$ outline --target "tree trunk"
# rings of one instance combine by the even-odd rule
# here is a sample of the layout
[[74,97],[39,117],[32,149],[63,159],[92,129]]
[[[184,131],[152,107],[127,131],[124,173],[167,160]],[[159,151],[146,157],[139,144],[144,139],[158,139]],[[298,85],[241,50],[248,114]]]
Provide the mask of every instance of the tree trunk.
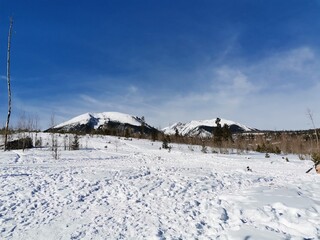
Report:
[[12,29],[13,23],[13,19],[11,16],[10,20],[10,24],[8,37],[8,41],[7,60],[7,76],[8,94],[8,112],[6,124],[5,135],[5,150],[8,150],[7,146],[8,144],[8,140],[9,125],[11,113],[11,92],[10,73],[10,53],[11,43]]

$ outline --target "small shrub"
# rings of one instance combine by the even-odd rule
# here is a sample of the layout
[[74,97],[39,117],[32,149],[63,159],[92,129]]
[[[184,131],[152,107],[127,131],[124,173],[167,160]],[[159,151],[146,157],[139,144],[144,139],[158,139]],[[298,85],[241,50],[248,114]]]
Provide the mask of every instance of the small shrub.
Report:
[[277,145],[274,151],[275,154],[281,154],[281,151],[279,147]]
[[169,149],[168,142],[165,140],[163,140],[162,144],[162,148],[165,149]]
[[[229,154],[229,150],[224,148],[220,148],[219,150],[221,154]],[[239,154],[240,154],[244,151],[240,151]]]
[[38,139],[37,139],[35,143],[35,147],[39,148],[42,147],[42,138]]
[[9,141],[7,144],[7,149],[10,150],[21,149],[25,150],[23,149],[33,148],[33,142],[31,138],[29,137],[25,137],[27,138],[22,138],[17,140]]
[[201,151],[203,153],[207,153],[208,152],[207,148],[203,143]]
[[316,166],[320,164],[320,153],[312,153],[311,156],[312,161],[314,162]]
[[75,134],[74,139],[72,143],[71,148],[73,150],[79,150],[79,139],[78,135],[76,135]]
[[262,152],[261,146],[258,144],[256,150],[256,152]]
[[212,153],[217,154],[218,154],[218,151],[214,149],[212,149]]
[[169,149],[172,148],[168,145],[170,141],[170,138],[168,136],[164,136],[162,144],[162,148],[165,149]]

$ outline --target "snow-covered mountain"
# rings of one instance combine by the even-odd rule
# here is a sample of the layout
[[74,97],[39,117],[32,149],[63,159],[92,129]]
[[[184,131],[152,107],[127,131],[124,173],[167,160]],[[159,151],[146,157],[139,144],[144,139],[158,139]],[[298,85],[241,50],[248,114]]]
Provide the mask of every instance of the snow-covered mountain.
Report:
[[149,133],[152,131],[157,130],[144,122],[144,119],[134,116],[127,114],[116,112],[103,112],[101,113],[86,113],[73,118],[67,121],[57,125],[47,130],[47,131],[64,132],[62,131],[71,132],[75,131],[80,132],[86,132],[99,131],[114,130],[123,131],[128,128],[132,133],[139,132]]
[[[183,123],[179,122],[172,125],[163,129],[164,134],[172,135],[176,133],[177,130],[180,135],[187,136],[209,137],[213,136],[212,135],[213,129],[217,126],[216,121],[216,117],[215,119],[207,120],[194,120],[190,122],[186,123]],[[252,131],[256,131],[257,129],[249,127],[239,123],[234,122],[229,120],[221,119],[220,123],[223,127],[225,123],[229,126],[232,133],[243,132]]]

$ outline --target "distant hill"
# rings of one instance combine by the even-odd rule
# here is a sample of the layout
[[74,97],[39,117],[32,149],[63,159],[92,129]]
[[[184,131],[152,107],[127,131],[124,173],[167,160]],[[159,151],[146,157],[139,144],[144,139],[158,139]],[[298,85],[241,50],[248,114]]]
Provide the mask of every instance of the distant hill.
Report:
[[103,112],[101,113],[87,113],[80,115],[46,130],[48,132],[54,131],[55,132],[77,132],[81,133],[100,132],[110,133],[115,132],[119,133],[128,130],[132,133],[144,133],[149,134],[154,131],[159,131],[143,121],[143,119],[138,117],[127,114],[116,112]]
[[[174,135],[177,130],[179,134],[183,136],[211,137],[214,129],[217,126],[215,122],[216,122],[216,117],[215,119],[207,120],[191,121],[187,123],[182,123],[180,122],[176,123],[169,127],[162,129],[164,133],[170,135]],[[222,119],[221,119],[220,123],[223,128],[224,123],[225,124],[229,126],[232,133],[249,132],[253,131],[257,131],[257,129],[249,127],[245,125],[228,120]]]

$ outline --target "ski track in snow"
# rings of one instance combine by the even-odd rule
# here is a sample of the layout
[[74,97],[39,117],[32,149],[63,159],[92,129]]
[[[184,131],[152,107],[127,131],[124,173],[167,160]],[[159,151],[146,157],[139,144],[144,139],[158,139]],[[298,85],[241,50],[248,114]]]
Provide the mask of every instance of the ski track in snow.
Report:
[[[145,140],[123,140],[113,137],[94,137],[86,142],[89,150],[69,151],[60,151],[60,160],[54,160],[49,149],[38,149],[0,153],[0,239],[171,239],[320,239],[320,177],[314,173],[310,174],[304,173],[311,163],[297,160],[287,163],[279,156],[272,156],[267,160],[262,154],[230,155],[204,154],[200,152],[200,147],[194,147],[194,151],[190,151],[187,146],[175,145],[170,153],[166,150],[159,150],[160,142],[151,143]],[[244,171],[248,164],[254,172]],[[87,136],[81,139],[83,144]],[[43,134],[44,138],[49,135]]]

